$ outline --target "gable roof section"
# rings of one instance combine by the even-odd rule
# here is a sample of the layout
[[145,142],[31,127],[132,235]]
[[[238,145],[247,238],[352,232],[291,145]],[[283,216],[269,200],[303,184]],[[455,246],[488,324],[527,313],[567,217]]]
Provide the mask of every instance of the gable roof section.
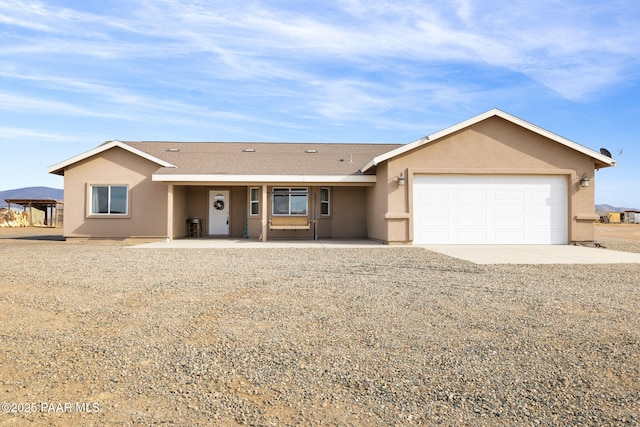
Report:
[[433,142],[492,117],[499,117],[533,132],[559,143],[567,147],[593,158],[598,167],[607,167],[616,165],[615,160],[574,142],[521,119],[498,109],[493,109],[484,113],[462,122],[428,136],[422,138],[393,150],[375,157],[368,162],[361,170],[364,173],[379,164],[385,161],[429,143]]
[[174,165],[160,158],[153,156],[148,153],[117,140],[107,142],[91,150],[51,166],[47,169],[48,173],[60,175],[64,175],[64,169],[73,164],[99,154],[115,147],[118,147],[137,155],[157,164],[162,167],[170,168],[174,168]]
[[119,147],[156,163],[159,167],[152,175],[152,181],[171,182],[287,182],[304,182],[371,183],[375,182],[375,175],[366,175],[361,172],[362,166],[372,158],[402,146],[398,144],[296,143],[197,142],[143,141],[109,141],[94,149],[47,168],[49,173],[64,175],[64,169],[75,163],[99,154],[115,147]]
[[302,182],[371,183],[375,182],[375,175],[364,175],[360,169],[371,158],[402,146],[398,144],[303,143],[194,142],[129,142],[128,144],[171,162],[177,168],[160,168],[152,176],[153,181],[172,182],[226,182],[233,183],[256,182]]

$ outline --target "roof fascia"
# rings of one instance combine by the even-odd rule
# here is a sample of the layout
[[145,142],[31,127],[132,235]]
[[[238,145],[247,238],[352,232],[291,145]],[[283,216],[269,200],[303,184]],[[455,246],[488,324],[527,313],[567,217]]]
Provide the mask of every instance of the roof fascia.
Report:
[[535,125],[498,109],[493,109],[430,135],[419,139],[396,149],[375,157],[366,164],[361,170],[363,173],[382,162],[419,147],[425,144],[430,143],[478,123],[492,117],[497,116],[522,127],[591,157],[605,166],[616,166],[616,161],[597,152]]
[[51,166],[47,170],[48,173],[62,175],[65,168],[73,164],[104,152],[113,148],[118,147],[155,163],[163,167],[175,168],[176,166],[172,164],[131,146],[121,141],[115,140],[99,146],[93,149],[56,164]]
[[495,115],[519,125],[531,131],[539,134],[588,156],[608,166],[616,166],[616,161],[611,158],[568,139],[512,115],[498,109],[495,109],[490,112],[496,112]]
[[376,183],[376,175],[357,175],[353,176],[347,175],[231,175],[209,174],[152,174],[152,181],[163,182],[191,182],[195,183],[202,182],[246,183],[248,182],[255,183],[342,183],[364,184]]

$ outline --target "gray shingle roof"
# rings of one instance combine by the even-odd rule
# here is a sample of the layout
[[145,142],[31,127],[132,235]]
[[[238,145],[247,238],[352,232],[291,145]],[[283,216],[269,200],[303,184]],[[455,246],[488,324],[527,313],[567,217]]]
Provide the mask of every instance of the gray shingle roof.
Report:
[[171,175],[180,174],[249,175],[361,175],[360,169],[368,162],[377,156],[402,146],[402,144],[364,144],[330,143],[272,143],[212,142],[123,142],[130,146],[173,164],[176,168],[161,168],[155,173]]

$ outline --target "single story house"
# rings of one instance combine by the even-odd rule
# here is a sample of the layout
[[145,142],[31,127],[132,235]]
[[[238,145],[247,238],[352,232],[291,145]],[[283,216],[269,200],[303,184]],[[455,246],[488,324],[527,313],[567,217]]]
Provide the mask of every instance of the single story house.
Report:
[[65,238],[181,238],[195,235],[261,239],[366,238],[390,244],[566,244],[576,242],[593,242],[595,230],[594,179],[595,170],[616,165],[613,159],[504,112],[497,108],[408,144],[256,143],[230,142],[106,142],[96,148],[50,167],[47,172],[64,176]]

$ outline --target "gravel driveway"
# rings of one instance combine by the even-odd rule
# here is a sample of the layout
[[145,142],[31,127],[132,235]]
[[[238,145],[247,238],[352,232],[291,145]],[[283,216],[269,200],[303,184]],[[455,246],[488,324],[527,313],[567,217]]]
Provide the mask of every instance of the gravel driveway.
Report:
[[[10,238],[6,233],[0,244],[0,394],[3,405],[0,426],[33,425],[407,425],[555,426],[640,424],[640,265],[476,265],[419,248],[347,249],[127,249],[131,242],[67,241]],[[638,252],[637,242],[611,239],[604,243]]]

